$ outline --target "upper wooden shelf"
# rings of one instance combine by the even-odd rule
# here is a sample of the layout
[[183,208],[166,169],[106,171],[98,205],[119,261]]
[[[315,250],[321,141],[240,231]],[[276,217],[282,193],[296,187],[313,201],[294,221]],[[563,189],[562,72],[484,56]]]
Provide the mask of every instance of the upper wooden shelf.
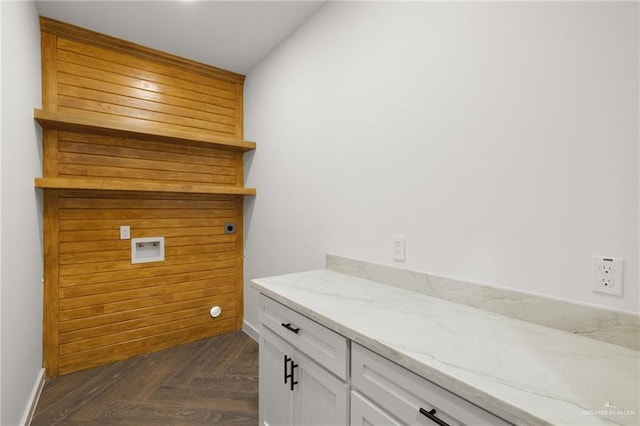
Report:
[[72,178],[35,178],[35,187],[45,189],[97,190],[116,191],[159,192],[202,194],[229,195],[256,195],[256,189],[252,188],[225,186],[219,186],[203,184],[194,184],[170,182],[146,181],[135,181],[122,179]]
[[93,117],[88,115],[59,112],[51,112],[35,109],[34,118],[43,128],[99,134],[103,135],[182,144],[192,144],[230,151],[245,152],[256,149],[256,144],[253,142],[213,135],[205,133],[172,128],[169,124],[160,127],[157,122],[147,124],[143,121],[124,117],[116,118]]

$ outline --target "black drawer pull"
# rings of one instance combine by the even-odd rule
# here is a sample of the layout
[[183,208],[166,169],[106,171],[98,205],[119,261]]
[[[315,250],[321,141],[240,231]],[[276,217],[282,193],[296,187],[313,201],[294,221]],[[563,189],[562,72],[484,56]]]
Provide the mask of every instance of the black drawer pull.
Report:
[[428,411],[423,408],[419,408],[419,410],[420,414],[424,415],[437,424],[441,426],[449,426],[449,424],[443,421],[434,415],[436,414],[436,409],[431,409],[433,410]]
[[300,331],[300,328],[293,328],[291,325],[291,323],[281,323],[282,326],[296,334]]

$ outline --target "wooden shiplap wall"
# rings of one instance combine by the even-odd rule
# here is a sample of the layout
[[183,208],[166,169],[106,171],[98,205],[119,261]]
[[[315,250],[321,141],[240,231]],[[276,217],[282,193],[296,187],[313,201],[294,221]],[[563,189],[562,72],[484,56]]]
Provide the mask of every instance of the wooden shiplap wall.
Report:
[[[58,316],[58,373],[62,374],[236,329],[242,302],[237,273],[239,251],[236,235],[224,235],[223,223],[237,220],[242,208],[237,197],[213,196],[201,197],[158,194],[104,193],[74,191],[61,191],[51,207],[56,207],[58,244]],[[122,223],[131,226],[132,237],[165,236],[165,262],[131,264],[130,240],[119,240],[119,227]],[[207,314],[212,305],[220,305],[223,309],[222,315],[214,320]]]
[[244,76],[200,64],[130,43],[41,17],[43,56],[43,108],[48,111],[72,112],[92,115],[96,117],[123,116],[146,125],[152,124],[158,128],[169,127],[173,130],[198,131],[242,139],[243,135],[242,104]]
[[238,153],[208,148],[178,146],[174,144],[153,142],[73,132],[58,131],[58,148],[56,152],[57,157],[54,162],[56,177],[81,177],[112,178],[134,180],[213,184],[223,186],[242,186],[242,154]]
[[[49,378],[237,329],[242,327],[242,196],[225,195],[203,195],[182,193],[130,192],[47,189],[44,198],[45,303],[44,364]],[[43,78],[43,110],[79,114],[98,118],[123,117],[139,126],[242,138],[242,90],[244,77],[41,17]],[[196,144],[182,144],[49,129],[43,129],[44,177],[169,182],[184,185],[204,184],[239,187],[243,185],[243,154]],[[131,238],[159,236],[165,237],[165,262],[131,264],[130,240],[120,240],[119,229],[123,224],[131,227]],[[214,319],[208,315],[212,305],[222,306],[222,315]],[[236,222],[236,234],[224,234],[224,223]]]

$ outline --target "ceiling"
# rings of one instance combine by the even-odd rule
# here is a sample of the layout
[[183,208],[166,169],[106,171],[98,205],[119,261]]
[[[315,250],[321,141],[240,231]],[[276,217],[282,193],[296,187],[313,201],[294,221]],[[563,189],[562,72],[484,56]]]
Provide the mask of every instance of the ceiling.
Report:
[[44,16],[183,57],[245,75],[324,4],[327,0],[289,1],[207,1],[203,0],[143,1],[82,1],[36,0],[36,6],[40,15]]

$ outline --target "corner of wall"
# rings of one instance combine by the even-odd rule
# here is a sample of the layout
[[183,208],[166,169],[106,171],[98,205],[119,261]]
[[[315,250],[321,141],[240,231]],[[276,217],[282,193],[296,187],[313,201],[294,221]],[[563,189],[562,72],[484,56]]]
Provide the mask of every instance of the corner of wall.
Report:
[[45,370],[46,369],[42,368],[34,384],[22,417],[20,424],[22,426],[29,426],[34,414],[45,383]]
[[[0,246],[0,383],[2,383],[2,331],[2,277],[2,254],[1,243]],[[3,2],[0,2],[0,93],[3,93],[2,88],[2,39],[3,39],[1,30],[2,26],[2,16]],[[1,184],[0,187],[0,241],[2,241],[2,195]],[[2,418],[2,388],[0,385],[0,422]],[[3,115],[2,108],[2,103],[0,100],[0,129],[2,128]],[[2,150],[0,149],[0,179],[2,175]],[[3,147],[2,140],[2,132],[0,131],[0,147]]]
[[250,324],[245,321],[243,324],[243,331],[248,335],[255,341],[258,342],[259,338],[259,331],[254,326]]

